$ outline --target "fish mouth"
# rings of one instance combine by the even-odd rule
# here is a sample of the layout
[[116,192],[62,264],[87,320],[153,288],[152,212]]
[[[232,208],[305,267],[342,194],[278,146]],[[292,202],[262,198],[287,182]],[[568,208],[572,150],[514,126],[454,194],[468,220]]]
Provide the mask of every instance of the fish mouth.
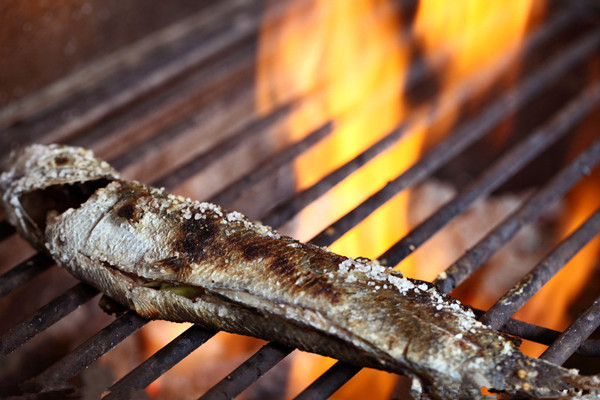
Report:
[[12,154],[9,162],[10,168],[0,175],[1,201],[7,211],[7,218],[27,240],[39,250],[44,252],[44,232],[51,218],[59,215],[72,208],[78,208],[85,202],[99,189],[106,186],[112,181],[120,179],[120,175],[107,163],[96,159],[91,151],[82,148],[59,145],[38,145],[34,144]]
[[89,199],[98,189],[105,187],[114,180],[106,178],[101,178],[93,180],[64,184],[58,184],[24,193],[19,196],[19,201],[23,210],[28,217],[29,222],[40,232],[44,232],[50,218],[56,217],[69,209],[77,209]]

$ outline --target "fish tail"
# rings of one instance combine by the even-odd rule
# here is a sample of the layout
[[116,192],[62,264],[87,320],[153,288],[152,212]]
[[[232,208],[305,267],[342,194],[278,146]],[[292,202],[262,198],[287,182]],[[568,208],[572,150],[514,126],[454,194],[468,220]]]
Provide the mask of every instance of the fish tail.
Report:
[[569,377],[569,382],[572,386],[572,387],[581,392],[582,395],[595,395],[599,397],[591,397],[594,398],[600,398],[600,375],[588,375],[590,376],[582,375],[577,375]]
[[506,392],[515,395],[525,395],[543,399],[600,399],[600,375],[579,375],[577,370],[564,368],[544,360],[522,356],[513,365],[513,372],[505,375]]

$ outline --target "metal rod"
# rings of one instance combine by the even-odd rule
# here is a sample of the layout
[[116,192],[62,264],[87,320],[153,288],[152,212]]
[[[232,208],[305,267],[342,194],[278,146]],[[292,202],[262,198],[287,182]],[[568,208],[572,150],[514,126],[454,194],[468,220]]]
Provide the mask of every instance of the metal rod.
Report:
[[557,175],[541,188],[524,204],[507,218],[490,233],[469,250],[445,271],[441,273],[434,282],[443,292],[449,293],[492,256],[495,252],[512,238],[519,230],[523,226],[536,219],[547,206],[561,197],[584,176],[589,174],[592,169],[600,162],[600,140],[597,140],[571,163],[560,171]]
[[600,325],[600,297],[598,297],[591,306],[584,311],[558,338],[540,357],[541,358],[559,365],[563,364],[577,349],[583,341],[591,335]]
[[0,299],[4,297],[29,280],[43,272],[55,264],[51,258],[41,253],[37,253],[8,271],[0,277]]
[[23,386],[24,391],[34,393],[57,389],[64,385],[67,380],[77,375],[104,354],[113,348],[148,323],[149,321],[139,316],[133,311],[128,311],[119,317],[114,321],[43,372],[31,381],[26,382]]
[[[190,134],[190,129],[197,129],[198,123],[198,114],[205,112],[207,116],[214,113],[205,105],[215,98],[240,97],[244,93],[249,97],[254,90],[252,79],[255,73],[253,64],[251,62],[255,56],[255,49],[247,47],[242,50],[241,56],[236,53],[219,63],[215,68],[205,72],[201,79],[200,88],[196,94],[201,98],[194,101],[199,104],[197,108],[204,106],[206,110],[199,110],[191,111],[187,117],[163,129],[158,133],[150,137],[139,145],[121,154],[117,157],[108,161],[114,168],[120,171],[140,160],[158,149],[167,148],[176,138],[185,137]],[[241,61],[240,57],[246,61]]]
[[463,212],[480,197],[488,194],[501,185],[554,143],[573,129],[597,104],[600,99],[600,84],[597,83],[568,104],[553,118],[541,128],[537,130],[513,148],[484,171],[477,179],[472,182],[453,199],[445,204],[432,215],[421,223],[383,254],[380,259],[388,265],[396,265],[436,233],[455,217]]
[[[207,60],[255,34],[261,22],[260,7],[231,5],[225,3],[211,9],[222,16],[229,15],[232,22],[237,17],[255,14],[244,24],[231,23],[228,29],[222,29],[219,35],[208,36],[206,31],[196,33],[187,39],[193,46],[185,46],[183,50],[167,52],[153,62],[150,68],[137,69],[128,74],[120,74],[96,91],[95,95],[86,97],[83,100],[74,96],[69,111],[78,117],[67,121],[62,112],[56,112],[36,125],[23,128],[6,129],[10,136],[24,136],[20,141],[32,141],[43,135],[46,141],[54,141],[71,136],[86,129],[136,101],[167,86],[175,80],[196,68]],[[200,26],[212,25],[214,30],[222,27],[207,16],[202,14],[193,24]]]
[[350,175],[397,142],[408,133],[407,124],[402,124],[373,145],[348,162],[331,172],[314,184],[306,189],[296,194],[289,200],[274,208],[263,220],[266,225],[273,226],[281,226],[291,218],[321,195],[325,193],[335,185]]
[[[532,324],[517,320],[511,318],[499,331],[513,336],[532,341],[542,344],[549,345],[553,343],[558,338],[561,333],[557,331]],[[576,351],[577,354],[588,357],[600,357],[600,340],[592,340],[588,339],[582,343]],[[483,315],[483,311],[474,310],[477,316]]]
[[241,146],[246,145],[249,140],[256,136],[262,136],[268,131],[270,127],[287,118],[294,104],[290,103],[278,108],[278,109],[262,118],[252,122],[238,130],[237,132],[208,150],[197,156],[188,162],[153,183],[153,185],[171,190],[178,185],[196,174],[216,161],[221,159],[234,149]]
[[83,283],[79,283],[67,291],[39,309],[32,315],[5,333],[0,339],[0,357],[4,357],[25,343],[39,333],[55,323],[78,307],[98,294],[98,290]]
[[213,336],[216,332],[207,330],[196,325],[194,325],[173,340],[117,382],[109,389],[110,393],[102,399],[130,399],[131,395],[143,389],[151,383],[190,353]]
[[325,399],[332,395],[336,391],[358,373],[362,368],[339,361],[338,361],[323,374],[296,397],[295,400],[306,400]]
[[291,348],[285,347],[272,342],[265,345],[226,377],[212,387],[204,394],[199,399],[207,400],[232,399],[238,395],[267,372],[281,361],[294,350]]
[[328,122],[311,133],[293,145],[287,148],[250,173],[240,179],[225,189],[213,196],[210,201],[222,205],[228,205],[241,195],[241,193],[267,176],[274,173],[280,167],[318,143],[332,133],[332,124]]
[[600,209],[599,209],[575,231],[565,239],[541,262],[529,273],[526,275],[483,315],[480,321],[494,329],[498,329],[519,309],[536,293],[582,248],[600,232]]
[[594,31],[554,58],[527,78],[521,85],[510,90],[495,101],[476,118],[458,127],[454,133],[439,143],[416,163],[395,179],[390,182],[358,206],[325,229],[313,239],[314,243],[320,246],[328,246],[401,191],[420,182],[429,176],[439,168],[484,135],[505,118],[528,103],[537,94],[555,79],[597,49],[600,42],[600,31]]

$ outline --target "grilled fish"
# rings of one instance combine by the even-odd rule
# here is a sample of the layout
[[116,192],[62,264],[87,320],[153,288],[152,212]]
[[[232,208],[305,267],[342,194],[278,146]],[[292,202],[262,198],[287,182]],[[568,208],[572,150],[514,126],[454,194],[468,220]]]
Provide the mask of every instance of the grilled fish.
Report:
[[55,145],[33,145],[13,156],[8,169],[1,177],[2,202],[9,220],[32,245],[51,256],[71,273],[146,318],[193,322],[205,327],[258,337],[357,364],[412,376],[415,396],[421,387],[438,399],[482,399],[481,387],[521,396],[594,396],[600,393],[600,376],[587,376],[522,354],[508,338],[478,322],[471,311],[456,300],[440,292],[430,283],[406,278],[396,271],[371,260],[349,258],[310,244],[305,244],[280,234],[267,226],[251,222],[238,212],[230,212],[210,203],[192,201],[134,181],[126,181],[108,164],[95,158],[91,152],[80,148]]

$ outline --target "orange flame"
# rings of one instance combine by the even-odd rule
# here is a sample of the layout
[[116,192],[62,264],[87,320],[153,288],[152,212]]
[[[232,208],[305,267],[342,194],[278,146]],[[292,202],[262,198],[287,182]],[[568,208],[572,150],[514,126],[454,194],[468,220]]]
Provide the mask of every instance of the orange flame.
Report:
[[[412,30],[413,38],[407,39],[411,30],[402,26],[399,13],[392,3],[384,0],[363,0],[350,2],[339,0],[323,1],[292,1],[282,18],[269,20],[261,29],[257,71],[256,100],[259,112],[266,113],[294,98],[300,101],[288,118],[289,135],[298,140],[329,121],[333,123],[335,132],[294,161],[296,188],[301,190],[316,182],[332,170],[350,160],[406,119],[413,110],[402,94],[415,43],[420,45],[427,61],[439,67],[443,91],[459,83],[518,43],[526,32],[533,2],[477,1],[449,2],[426,0],[420,1]],[[455,118],[444,118],[446,129],[435,129],[442,134],[434,136],[426,124],[416,123],[405,138],[329,191],[327,195],[310,205],[281,230],[302,240],[307,240],[326,227],[327,222],[341,217],[413,164],[425,149],[450,130]],[[409,193],[405,191],[397,195],[331,246],[334,251],[349,256],[376,257],[409,231],[408,208]],[[336,398],[373,397],[373,384],[364,383],[374,379],[382,379],[380,397],[389,397],[394,385],[394,377],[366,369],[335,394]],[[292,368],[288,395],[293,395],[331,365],[332,360],[298,353]],[[402,264],[402,270],[410,276],[424,274],[409,260]],[[454,115],[458,114],[458,103]]]

